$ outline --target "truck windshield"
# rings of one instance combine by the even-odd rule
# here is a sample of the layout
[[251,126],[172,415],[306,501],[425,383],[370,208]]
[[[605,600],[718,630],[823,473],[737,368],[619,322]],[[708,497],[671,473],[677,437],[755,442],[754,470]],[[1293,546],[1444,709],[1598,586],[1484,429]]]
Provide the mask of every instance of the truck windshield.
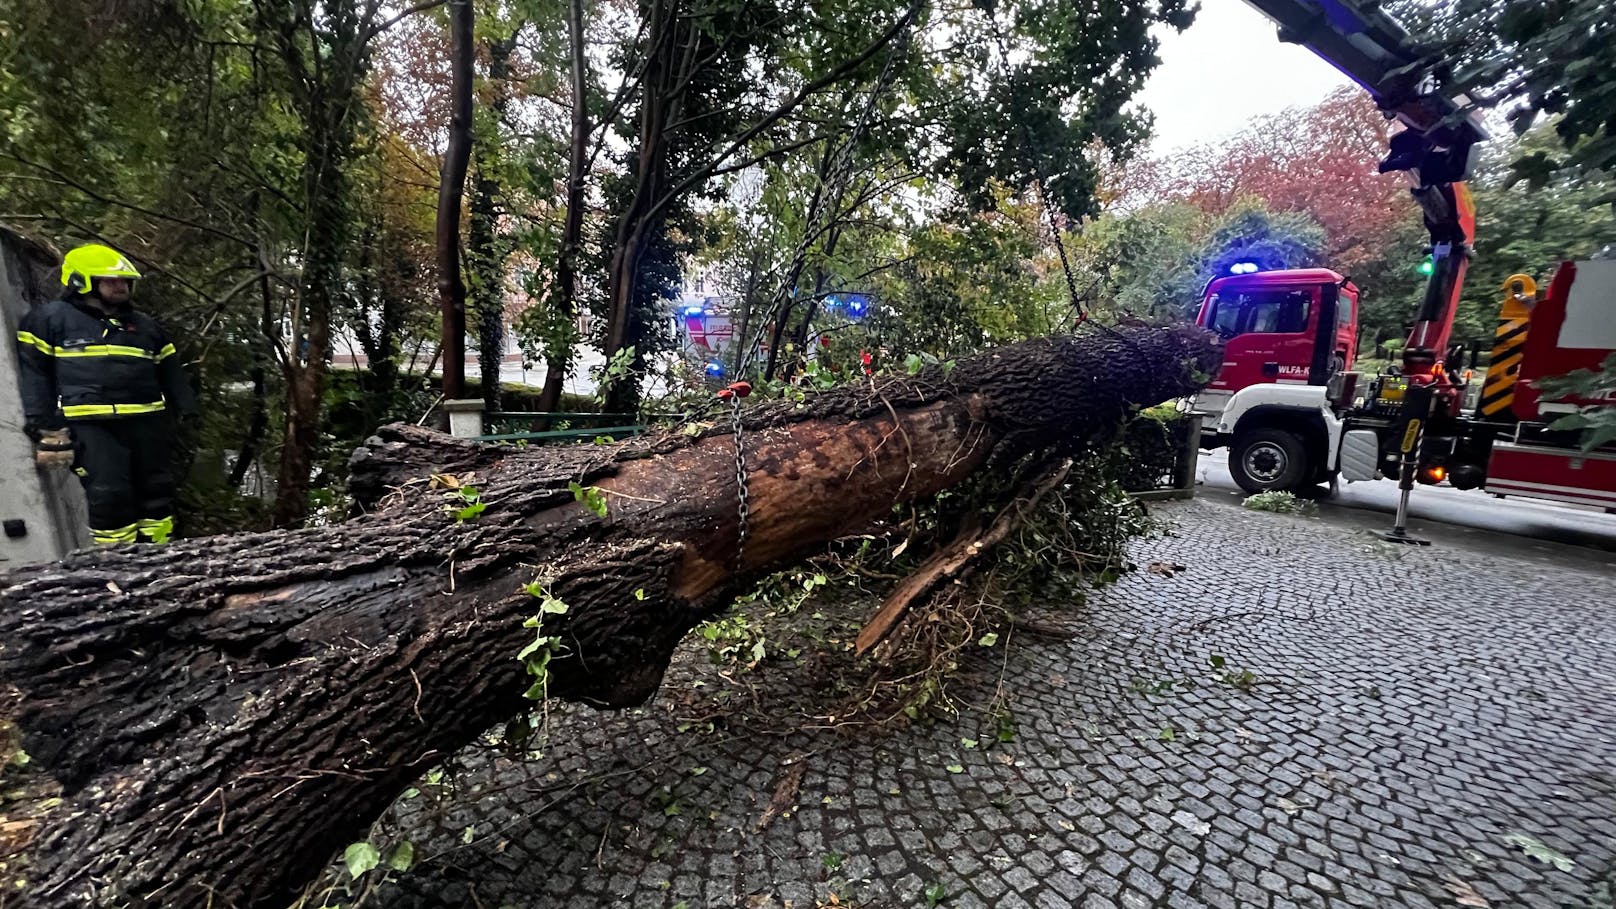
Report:
[[1311,291],[1231,291],[1214,295],[1205,325],[1226,339],[1249,333],[1301,333],[1307,329],[1312,299]]

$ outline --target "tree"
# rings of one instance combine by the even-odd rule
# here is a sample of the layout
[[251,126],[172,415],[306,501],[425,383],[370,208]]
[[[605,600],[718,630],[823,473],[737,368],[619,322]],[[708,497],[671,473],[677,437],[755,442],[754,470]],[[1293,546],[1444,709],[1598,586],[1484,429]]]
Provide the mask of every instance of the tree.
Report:
[[332,315],[344,290],[344,267],[353,236],[349,166],[355,158],[367,111],[361,92],[377,37],[411,11],[388,17],[374,0],[349,0],[295,8],[281,0],[254,0],[258,27],[268,37],[283,66],[291,108],[298,117],[298,151],[300,155],[301,198],[297,200],[303,221],[302,259],[290,321],[291,350],[283,364],[287,384],[285,437],[281,453],[274,517],[277,526],[296,526],[307,516],[313,454],[318,443],[331,341]]
[[472,93],[474,49],[474,18],[471,0],[448,0],[452,71],[451,95],[452,109],[448,132],[448,143],[442,165],[436,226],[437,280],[442,319],[443,395],[449,399],[464,398],[464,358],[466,327],[466,287],[462,272],[462,246],[460,237],[465,185],[472,145]]
[[[1433,67],[1443,76],[1448,90],[1465,92],[1481,106],[1512,106],[1507,115],[1517,134],[1524,134],[1545,115],[1555,117],[1554,129],[1563,153],[1539,143],[1525,149],[1513,165],[1514,175],[1541,186],[1555,171],[1567,166],[1587,176],[1616,169],[1616,50],[1607,39],[1611,24],[1609,5],[1598,0],[1460,0],[1454,4],[1399,4],[1399,12],[1416,24],[1419,34],[1432,36],[1432,48],[1420,65]],[[1601,199],[1616,204],[1616,196]]]
[[[1125,154],[1144,133],[1144,121],[1124,108],[1155,61],[1151,24],[1186,25],[1190,16],[1182,2],[1078,5],[1028,0],[1004,7],[932,8],[922,0],[901,6],[870,1],[784,15],[760,3],[746,3],[725,20],[734,31],[710,37],[686,34],[673,5],[645,6],[635,63],[637,116],[629,168],[634,188],[625,190],[610,247],[605,350],[609,356],[631,345],[630,314],[645,250],[658,242],[668,211],[716,177],[805,148],[824,163],[821,210],[833,210],[841,175],[831,164],[846,155],[823,144],[825,136],[858,138],[875,99],[867,134],[911,170],[944,177],[978,205],[991,203],[980,191],[992,179],[1018,192],[1035,186],[1070,218],[1092,209],[1096,170],[1087,153],[1094,144]],[[897,65],[891,77],[913,101],[907,110],[878,91],[889,63]],[[800,295],[793,277],[776,296],[780,309],[817,294]],[[804,315],[772,322],[783,337],[803,334]],[[765,92],[753,92],[752,77],[766,74]],[[835,228],[825,229],[825,248],[834,249]],[[736,68],[749,55],[757,66]],[[861,99],[862,86],[877,87]]]
[[[783,85],[778,96],[759,103],[750,83],[748,57],[785,51],[792,37],[809,44],[814,34],[864,35],[869,18],[881,7],[824,8],[825,17],[789,15],[758,3],[746,3],[720,19],[728,30],[721,34],[695,24],[707,15],[702,8],[658,0],[642,6],[643,45],[639,45],[636,128],[629,170],[632,186],[625,187],[610,246],[607,274],[608,306],[604,350],[609,359],[634,346],[648,318],[634,312],[647,304],[646,264],[666,242],[667,216],[718,173],[736,171],[788,150],[776,144],[757,150],[751,145],[814,96],[857,76],[880,51],[911,27],[924,1],[916,0],[877,28],[874,38],[859,38],[849,47],[831,47],[829,57],[792,55],[800,81]],[[618,382],[612,388],[607,409],[623,410],[638,396],[631,383]]]
[[1266,269],[1309,267],[1324,264],[1325,231],[1302,212],[1272,212],[1256,197],[1245,197],[1213,216],[1186,202],[1168,202],[1123,213],[1103,215],[1090,224],[1074,245],[1074,258],[1098,306],[1118,314],[1171,321],[1193,318],[1208,280],[1230,273],[1228,267],[1238,262],[1253,262]]
[[1401,175],[1378,172],[1393,128],[1362,89],[1343,87],[1313,107],[1264,117],[1225,141],[1175,155],[1171,162],[1156,162],[1150,172],[1131,178],[1130,197],[1137,202],[1167,198],[1181,199],[1210,214],[1221,215],[1244,199],[1259,198],[1267,210],[1278,213],[1304,213],[1325,231],[1324,260],[1338,270],[1350,273],[1378,258],[1410,223],[1419,224],[1418,210]]
[[[698,622],[726,608],[741,585],[890,515],[895,504],[927,498],[982,471],[1020,464],[1029,478],[1061,470],[1073,452],[1107,441],[1137,408],[1196,390],[1219,359],[1215,340],[1197,329],[1139,329],[1042,339],[917,374],[749,408],[742,432],[748,442],[750,519],[744,541],[734,491],[735,439],[727,423],[693,433],[669,431],[635,443],[517,450],[462,442],[409,426],[392,426],[355,457],[354,490],[369,513],[340,525],[81,553],[68,562],[11,572],[0,590],[0,718],[21,735],[32,797],[6,835],[23,832],[24,854],[7,856],[7,891],[35,903],[70,907],[154,901],[173,906],[284,906],[334,851],[351,842],[414,778],[499,722],[526,717],[551,695],[617,708],[638,704],[655,692],[676,643]],[[19,764],[8,736],[5,763]],[[1028,490],[1013,482],[1010,503]]]
[[886,348],[895,359],[922,353],[943,361],[987,346],[1054,333],[1069,325],[1070,303],[1044,229],[1044,211],[1038,203],[1014,199],[1001,189],[1001,201],[994,211],[961,213],[913,228],[891,253],[897,264],[878,273],[871,283],[880,306],[864,318],[867,348]]
[[587,171],[591,154],[592,128],[587,104],[590,93],[584,0],[567,0],[568,53],[571,95],[570,130],[564,204],[565,215],[556,262],[554,291],[550,307],[551,325],[547,340],[546,372],[540,403],[540,411],[558,410],[564,381],[573,361],[576,317],[579,310],[577,273],[581,263]]

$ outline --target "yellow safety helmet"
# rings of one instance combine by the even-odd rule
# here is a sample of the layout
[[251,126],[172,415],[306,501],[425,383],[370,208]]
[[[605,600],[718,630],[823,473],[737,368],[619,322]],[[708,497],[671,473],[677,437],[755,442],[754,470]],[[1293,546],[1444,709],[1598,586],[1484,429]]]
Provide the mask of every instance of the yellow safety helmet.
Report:
[[132,279],[141,278],[140,274],[124,255],[107,246],[96,244],[86,244],[69,251],[63,259],[62,268],[62,284],[74,292],[82,294],[91,291],[94,278],[119,277]]

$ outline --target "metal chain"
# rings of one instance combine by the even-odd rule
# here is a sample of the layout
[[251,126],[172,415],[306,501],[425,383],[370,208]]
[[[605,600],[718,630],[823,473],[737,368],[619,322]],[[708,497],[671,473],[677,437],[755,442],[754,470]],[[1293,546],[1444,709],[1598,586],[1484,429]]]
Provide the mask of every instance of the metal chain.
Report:
[[749,492],[741,417],[741,395],[735,394],[730,398],[732,427],[735,443],[735,462],[738,506],[738,535],[735,562],[738,571],[742,566],[742,560],[749,529]]

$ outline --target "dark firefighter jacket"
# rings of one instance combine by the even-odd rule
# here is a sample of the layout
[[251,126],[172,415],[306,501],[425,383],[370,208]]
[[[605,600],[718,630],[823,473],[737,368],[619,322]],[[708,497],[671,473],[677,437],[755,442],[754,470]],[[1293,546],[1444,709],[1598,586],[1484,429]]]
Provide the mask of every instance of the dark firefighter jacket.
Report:
[[28,431],[61,428],[64,420],[103,419],[158,412],[170,406],[184,413],[195,412],[195,399],[175,355],[175,348],[156,321],[129,308],[106,316],[86,302],[58,300],[33,309],[20,320],[18,332],[22,401]]

